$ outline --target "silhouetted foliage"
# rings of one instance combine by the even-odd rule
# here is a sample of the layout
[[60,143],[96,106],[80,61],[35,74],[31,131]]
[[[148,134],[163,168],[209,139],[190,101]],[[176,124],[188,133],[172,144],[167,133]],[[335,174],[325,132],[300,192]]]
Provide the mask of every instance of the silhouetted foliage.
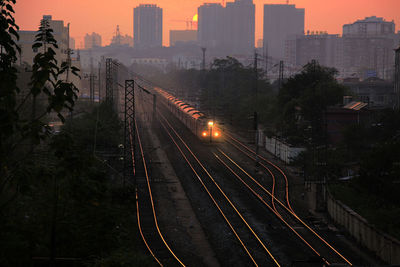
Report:
[[[17,85],[17,70],[13,65],[17,59],[17,54],[20,50],[15,41],[20,38],[17,32],[19,28],[16,24],[13,16],[14,12],[12,4],[15,4],[15,0],[1,0],[0,3],[1,12],[0,21],[0,100],[0,161],[4,163],[5,156],[8,152],[10,148],[9,139],[17,130],[18,126],[18,112],[16,111],[17,99],[17,95],[20,91]],[[2,163],[1,164],[1,170],[4,167]]]
[[202,108],[209,111],[209,116],[216,116],[225,118],[225,121],[240,127],[251,129],[253,128],[253,121],[252,117],[255,111],[258,111],[259,117],[259,121],[263,124],[267,124],[271,121],[274,99],[274,95],[272,90],[268,81],[262,78],[260,74],[256,84],[255,70],[251,67],[244,67],[237,59],[228,56],[226,59],[217,59],[212,63],[211,68],[204,73],[204,77],[203,88],[201,98]]
[[[28,90],[20,90],[17,86],[18,71],[14,66],[20,49],[15,42],[19,37],[17,32],[18,28],[13,17],[14,10],[12,6],[16,1],[0,1],[0,5],[2,14],[0,24],[0,45],[1,49],[0,58],[0,130],[0,210],[18,191],[18,182],[22,177],[17,174],[23,164],[28,164],[33,151],[41,142],[50,136],[50,130],[45,120],[46,116],[52,112],[56,112],[61,120],[65,120],[61,113],[65,108],[71,112],[77,97],[77,89],[73,83],[62,80],[62,75],[70,71],[74,75],[78,75],[78,69],[70,66],[69,62],[63,62],[59,68],[56,58],[56,51],[52,48],[57,48],[57,43],[53,36],[47,20],[42,20],[39,29],[33,48],[43,48],[43,52],[38,53],[34,59],[30,84]],[[44,95],[47,100],[44,110],[37,114],[37,98]],[[29,106],[31,110],[30,119],[26,118],[21,114]],[[26,144],[31,143],[29,148]]]
[[[99,156],[93,154],[93,137],[97,128],[98,143],[103,143],[105,147],[117,147],[121,124],[117,115],[107,104],[101,104],[92,111],[72,120],[68,120],[62,130],[51,138],[48,146],[42,148],[40,154],[43,160],[35,160],[35,166],[25,170],[27,175],[20,184],[20,193],[17,199],[8,205],[0,213],[3,220],[0,220],[0,261],[3,266],[32,266],[32,257],[45,257],[50,255],[53,248],[56,257],[79,259],[73,262],[78,266],[153,266],[153,261],[140,252],[141,244],[138,239],[136,220],[134,211],[135,201],[134,195],[125,195],[125,190],[118,181],[119,177],[114,180],[110,179],[110,169]],[[54,224],[56,233],[53,244],[51,239]],[[53,197],[57,198],[57,211],[54,212],[55,202]]]
[[286,137],[295,136],[299,136],[304,140],[309,138],[305,132],[305,129],[311,127],[313,136],[312,142],[317,143],[322,143],[325,135],[323,126],[324,118],[324,112],[328,106],[338,104],[342,101],[346,88],[338,83],[335,78],[337,71],[334,69],[321,66],[318,63],[314,62],[304,66],[301,73],[289,78],[283,85],[278,97],[278,104],[281,112],[277,114],[278,121],[277,122],[278,127]]

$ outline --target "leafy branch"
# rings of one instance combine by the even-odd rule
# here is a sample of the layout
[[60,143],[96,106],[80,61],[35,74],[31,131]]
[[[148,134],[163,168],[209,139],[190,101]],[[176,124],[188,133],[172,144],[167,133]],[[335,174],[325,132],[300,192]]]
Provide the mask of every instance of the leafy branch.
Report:
[[[1,12],[0,21],[0,137],[0,192],[4,192],[6,187],[13,183],[14,187],[7,187],[12,191],[18,190],[18,166],[22,165],[21,159],[31,158],[33,149],[42,141],[50,136],[50,129],[43,119],[49,114],[55,112],[63,123],[65,119],[62,114],[65,110],[71,113],[78,97],[78,88],[71,82],[67,82],[65,74],[70,72],[74,75],[79,77],[79,69],[71,65],[69,60],[60,64],[57,60],[57,53],[58,45],[48,20],[43,19],[40,23],[32,49],[41,51],[34,57],[31,77],[28,90],[24,92],[24,96],[20,95],[20,90],[17,86],[18,69],[14,66],[21,51],[17,44],[19,38],[17,25],[13,16],[15,12],[13,6],[17,0],[0,0],[0,8]],[[40,95],[47,99],[46,108],[37,114],[36,105],[36,100]],[[32,109],[29,121],[21,115],[23,110],[30,105]],[[31,148],[27,151],[25,144],[30,139]],[[32,102],[27,101],[32,98]]]

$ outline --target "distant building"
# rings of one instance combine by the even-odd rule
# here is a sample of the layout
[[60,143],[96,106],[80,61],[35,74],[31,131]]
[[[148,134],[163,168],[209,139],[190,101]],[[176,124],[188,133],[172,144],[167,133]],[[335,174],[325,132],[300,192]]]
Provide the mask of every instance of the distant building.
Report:
[[224,26],[223,28],[224,20],[224,8],[221,4],[211,3],[205,3],[198,8],[198,39],[200,46],[204,47],[208,49],[212,49],[221,48],[224,42]]
[[201,5],[198,9],[198,40],[201,46],[218,55],[246,55],[254,53],[255,27],[255,5],[253,4],[253,0],[236,0],[233,2],[227,2],[225,9],[221,4],[213,3],[208,3]]
[[251,54],[254,52],[255,44],[254,46],[255,38],[255,6],[252,0],[236,0],[233,2],[227,2],[226,7],[224,11],[224,50],[229,53],[236,55],[242,55]]
[[196,69],[200,70],[202,62],[203,61],[199,58],[194,56],[189,56],[181,54],[177,54],[179,55],[175,55],[172,59],[172,63],[175,64],[173,65],[179,69]]
[[302,35],[298,35],[293,39],[289,39],[285,41],[285,61],[292,65],[299,66],[303,66],[312,61],[313,60],[317,60],[321,65],[331,67],[337,67],[341,66],[342,62],[342,56],[341,56],[343,48],[342,45],[342,39],[337,35],[330,34],[324,33],[317,33],[319,34]]
[[304,33],[305,10],[301,8],[296,8],[296,5],[272,4],[264,4],[264,30],[263,34],[264,46],[264,50],[267,51],[269,57],[280,59],[284,59],[285,42],[288,38],[299,35],[303,35]]
[[322,65],[336,68],[339,72],[340,78],[352,77],[356,77],[361,79],[376,78],[387,80],[392,80],[394,76],[394,49],[400,45],[400,34],[395,32],[395,23],[386,21],[382,18],[372,17],[365,18],[367,19],[357,21],[352,24],[347,24],[343,26],[343,33],[342,37],[324,32],[309,32],[305,35],[292,35],[287,38],[284,45],[285,51],[285,61],[289,64],[299,67],[304,65],[312,60],[316,60]]
[[197,30],[170,30],[170,46],[174,46],[177,44],[182,43],[180,44],[187,43],[192,43],[197,42]]
[[162,22],[163,20],[162,9],[156,5],[146,4],[142,4],[135,8],[134,9],[134,46],[137,48],[158,47],[162,47],[162,36],[163,26]]
[[86,34],[84,38],[84,48],[86,49],[90,49],[96,47],[101,47],[102,45],[102,37],[98,34],[93,32],[92,34]]
[[75,50],[76,42],[75,43],[75,38],[71,37],[70,36],[69,43],[70,49]]
[[263,48],[263,39],[259,39],[258,38],[256,47],[259,48]]
[[360,102],[368,103],[368,107],[381,108],[393,108],[395,105],[395,93],[393,90],[393,82],[387,81],[377,78],[372,77],[361,81],[355,78],[345,79],[342,84],[349,88],[353,95],[354,95],[353,100],[362,101]]
[[33,61],[33,59],[38,52],[38,49],[32,49],[32,45],[34,44],[35,37],[37,33],[36,31],[25,31],[21,30],[18,32],[19,36],[18,44],[21,49],[21,53],[16,55],[18,55],[18,64],[22,65],[25,63],[31,65],[32,65]]
[[394,48],[396,48],[396,41],[397,37],[395,33],[395,26],[394,22],[387,22],[382,18],[374,17],[368,17],[363,20],[359,20],[351,24],[347,24],[343,26],[343,71],[345,76],[350,76],[356,74],[357,76],[362,78],[377,77],[384,79],[392,79],[394,62]]
[[343,25],[343,36],[353,35],[372,36],[392,34],[396,33],[395,32],[395,24],[392,20],[391,22],[386,21],[382,18],[374,16],[370,16],[372,17],[367,17],[363,20],[358,20],[351,24],[347,24]]
[[[67,62],[68,56],[68,49],[69,45],[68,41],[69,34],[68,27],[64,26],[64,21],[60,20],[53,20],[51,15],[44,15],[42,20],[47,20],[51,29],[53,30],[53,34],[54,38],[57,42],[58,48],[53,48],[56,54],[55,58],[56,58],[59,68],[63,62]],[[29,69],[29,66],[32,66],[34,58],[39,52],[43,52],[43,47],[33,49],[32,46],[35,42],[36,31],[19,31],[20,38],[17,42],[21,49],[21,53],[18,55],[18,59],[17,64],[24,65]],[[71,74],[69,80],[74,83],[78,88],[81,88],[81,79]],[[80,69],[80,61],[72,57],[72,65]],[[62,79],[66,79],[66,74],[64,73],[58,78]]]
[[129,35],[126,34],[125,36],[121,36],[121,45],[127,45],[131,47],[133,47],[133,37]]
[[122,36],[124,35],[118,35],[120,36],[115,36],[112,38],[111,45],[121,45],[126,46],[133,47],[133,37],[128,35]]
[[[58,49],[55,49],[56,54],[56,58],[59,64],[67,60],[68,42],[68,28],[64,26],[64,21],[60,20],[53,20],[51,15],[44,15],[42,20],[47,20],[51,29],[53,29],[53,35],[58,45]],[[26,63],[32,66],[34,58],[41,48],[32,49],[32,46],[35,41],[36,31],[19,31],[20,38],[21,39],[17,42],[21,49],[21,54],[19,57],[18,62],[22,64]]]
[[131,60],[131,64],[144,65],[155,67],[161,70],[165,71],[168,64],[168,60],[167,59],[159,58],[134,58]]

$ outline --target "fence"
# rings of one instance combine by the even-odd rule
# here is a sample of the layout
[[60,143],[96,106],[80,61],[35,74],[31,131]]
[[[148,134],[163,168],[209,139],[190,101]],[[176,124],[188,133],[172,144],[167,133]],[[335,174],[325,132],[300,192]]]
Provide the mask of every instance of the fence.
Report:
[[266,150],[274,155],[286,163],[290,163],[295,157],[299,155],[300,152],[305,151],[305,148],[299,147],[293,147],[273,137],[272,138],[266,137],[265,138],[265,146]]
[[373,226],[369,224],[366,220],[341,202],[335,199],[328,192],[327,205],[328,213],[333,220],[338,224],[342,226],[347,230],[349,234],[357,240],[357,242],[368,249],[385,262],[392,265],[396,265],[400,264],[400,241],[378,230]]

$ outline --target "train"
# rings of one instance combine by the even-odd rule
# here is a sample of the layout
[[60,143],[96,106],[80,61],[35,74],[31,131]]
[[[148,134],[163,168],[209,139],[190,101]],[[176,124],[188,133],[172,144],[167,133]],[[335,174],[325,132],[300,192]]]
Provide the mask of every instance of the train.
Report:
[[223,139],[221,128],[219,126],[216,122],[208,118],[205,114],[188,104],[180,100],[159,87],[155,87],[154,89],[159,96],[158,98],[169,111],[177,118],[195,135],[203,142],[221,142]]

